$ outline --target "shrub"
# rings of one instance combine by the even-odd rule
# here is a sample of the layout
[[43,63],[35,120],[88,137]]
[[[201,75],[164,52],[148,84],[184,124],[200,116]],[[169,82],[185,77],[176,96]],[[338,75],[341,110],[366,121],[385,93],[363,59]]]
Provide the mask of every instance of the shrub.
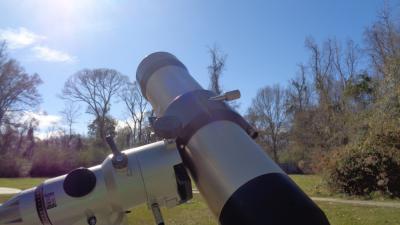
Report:
[[10,155],[6,154],[7,155],[1,155],[0,158],[0,177],[19,177],[21,174],[20,170],[21,168],[21,161],[14,156],[14,157]]
[[288,164],[292,167],[296,167],[295,173],[308,174],[313,174],[321,172],[321,165],[319,164],[324,156],[323,152],[314,150],[316,149],[300,147],[293,145],[294,146],[289,146],[289,148],[281,152],[279,156],[279,162],[282,164]]
[[79,165],[80,166],[85,167],[89,167],[97,165],[102,163],[108,154],[110,154],[103,149],[91,148],[89,148],[82,151],[76,153],[77,161]]
[[76,157],[73,156],[72,153],[67,153],[55,150],[50,150],[44,149],[46,150],[38,150],[33,157],[33,161],[32,166],[30,170],[29,175],[33,177],[51,177],[58,176],[64,174],[77,167],[77,162]]
[[386,195],[400,197],[400,162],[398,149],[394,148],[387,148],[380,146],[349,146],[344,149],[333,152],[330,156],[326,175],[328,184],[331,189],[337,192],[341,192],[353,195],[367,195],[377,191]]

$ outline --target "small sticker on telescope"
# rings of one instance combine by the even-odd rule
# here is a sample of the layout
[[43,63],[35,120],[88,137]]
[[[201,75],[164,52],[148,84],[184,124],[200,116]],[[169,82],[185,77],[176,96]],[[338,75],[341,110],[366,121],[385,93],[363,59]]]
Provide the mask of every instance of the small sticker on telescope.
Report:
[[46,193],[44,197],[45,197],[44,199],[45,201],[46,209],[50,209],[55,207],[57,206],[55,197],[54,192],[49,192],[51,193]]

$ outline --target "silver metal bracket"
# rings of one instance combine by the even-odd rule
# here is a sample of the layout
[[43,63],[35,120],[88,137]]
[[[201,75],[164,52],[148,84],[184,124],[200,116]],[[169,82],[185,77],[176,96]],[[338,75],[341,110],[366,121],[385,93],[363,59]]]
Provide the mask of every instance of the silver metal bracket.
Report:
[[224,93],[220,95],[209,98],[209,100],[220,101],[230,101],[238,99],[241,97],[241,94],[239,90],[232,90],[234,91],[229,91]]
[[118,169],[122,169],[128,166],[128,159],[126,154],[122,152],[117,148],[113,138],[112,136],[108,136],[107,135],[106,140],[113,154],[112,160],[112,164],[114,168]]

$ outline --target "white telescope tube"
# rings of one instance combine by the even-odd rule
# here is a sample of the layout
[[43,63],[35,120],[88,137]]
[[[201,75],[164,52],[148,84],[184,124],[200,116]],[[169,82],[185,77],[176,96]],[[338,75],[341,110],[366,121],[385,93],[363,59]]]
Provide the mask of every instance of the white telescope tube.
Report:
[[140,64],[137,70],[137,80],[140,84],[143,94],[152,104],[158,118],[154,125],[155,130],[163,137],[175,137],[184,163],[211,210],[222,225],[250,224],[254,225],[277,224],[329,224],[324,214],[290,179],[251,138],[254,133],[244,119],[223,102],[215,100],[215,93],[202,89],[198,83],[191,77],[186,67],[172,54],[164,52],[156,52],[146,57]]
[[160,141],[155,143],[123,151],[129,160],[125,168],[115,169],[112,162],[112,155],[106,158],[102,164],[91,168],[80,168],[72,171],[68,174],[47,180],[37,187],[25,190],[0,206],[0,224],[25,225],[85,225],[94,223],[100,225],[117,225],[126,223],[125,213],[136,206],[146,202],[150,210],[152,205],[172,207],[182,203],[191,198],[191,192],[190,179],[186,174],[179,155],[175,145],[171,145],[166,141]]

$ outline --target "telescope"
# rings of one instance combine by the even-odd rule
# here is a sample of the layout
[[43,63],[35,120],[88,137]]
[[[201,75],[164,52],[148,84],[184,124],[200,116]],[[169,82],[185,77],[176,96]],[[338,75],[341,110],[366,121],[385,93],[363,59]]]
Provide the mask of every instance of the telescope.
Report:
[[289,224],[306,225],[326,225],[330,223],[322,211],[282,170],[264,151],[254,140],[258,133],[226,102],[240,97],[238,90],[219,95],[204,89],[193,79],[185,65],[173,55],[166,52],[156,52],[144,58],[138,67],[136,77],[144,97],[151,103],[156,116],[150,120],[155,134],[163,140],[148,145],[123,151],[117,149],[111,138],[107,139],[112,151],[102,164],[89,168],[78,168],[65,175],[49,179],[38,186],[22,192],[0,206],[0,224],[26,225],[41,224],[46,225],[127,224],[126,214],[139,205],[146,204],[153,213],[157,225],[165,224],[159,207],[173,207],[186,202],[192,198],[192,180],[220,225],[285,225]]

